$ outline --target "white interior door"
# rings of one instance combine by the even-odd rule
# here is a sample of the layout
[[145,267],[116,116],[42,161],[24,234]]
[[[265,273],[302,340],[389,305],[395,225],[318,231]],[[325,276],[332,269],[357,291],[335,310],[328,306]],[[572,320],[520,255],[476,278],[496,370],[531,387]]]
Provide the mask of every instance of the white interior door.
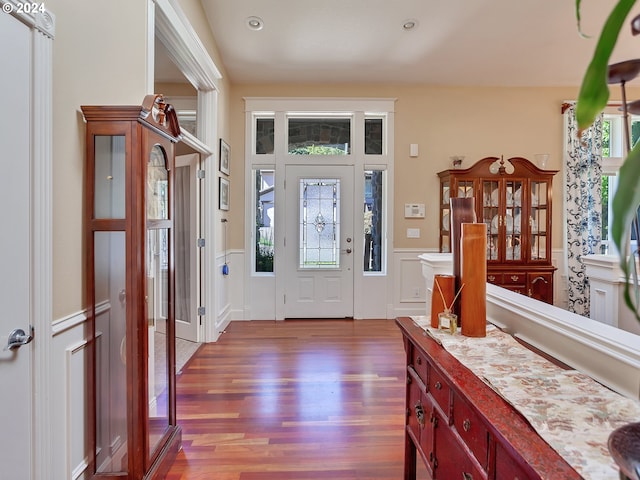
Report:
[[197,338],[199,318],[197,314],[198,292],[199,286],[197,280],[198,267],[197,262],[197,254],[198,224],[197,219],[199,194],[196,174],[200,158],[200,154],[189,154],[176,157],[175,191],[175,216],[174,223],[175,235],[176,307],[176,337],[195,342]]
[[354,174],[352,166],[310,166],[290,165],[286,167],[285,206],[286,229],[284,249],[285,261],[285,293],[284,304],[285,318],[336,318],[353,317],[353,258],[354,232],[353,191]]
[[31,167],[30,134],[31,130],[30,103],[32,43],[30,28],[8,14],[0,14],[0,44],[12,47],[0,49],[0,62],[3,72],[0,76],[0,103],[4,112],[0,117],[0,143],[2,150],[0,157],[0,203],[3,207],[2,232],[0,236],[0,303],[2,310],[0,317],[0,377],[2,384],[0,391],[0,410],[4,413],[0,432],[0,478],[29,480],[33,475],[32,456],[32,365],[32,344],[9,350],[3,350],[7,344],[10,332],[20,328],[28,335],[32,323],[30,304],[31,278],[30,274],[31,262]]

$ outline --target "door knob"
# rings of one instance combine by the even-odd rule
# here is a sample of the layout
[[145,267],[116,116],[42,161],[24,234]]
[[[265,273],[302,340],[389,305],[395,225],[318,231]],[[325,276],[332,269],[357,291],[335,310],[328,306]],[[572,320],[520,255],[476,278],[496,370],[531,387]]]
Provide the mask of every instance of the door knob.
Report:
[[32,326],[30,328],[30,334],[26,334],[24,330],[20,329],[15,329],[10,333],[8,338],[8,342],[4,349],[5,350],[14,350],[20,347],[29,343],[33,340],[33,336],[34,330]]

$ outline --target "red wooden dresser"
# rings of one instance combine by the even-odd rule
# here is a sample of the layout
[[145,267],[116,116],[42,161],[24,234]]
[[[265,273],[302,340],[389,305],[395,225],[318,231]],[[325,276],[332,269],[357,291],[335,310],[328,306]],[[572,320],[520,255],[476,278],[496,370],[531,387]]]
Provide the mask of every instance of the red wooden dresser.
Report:
[[421,459],[432,479],[452,480],[555,479],[569,480],[582,478],[565,460],[542,439],[520,413],[430,337],[408,317],[400,317],[395,321],[403,334],[407,368],[405,449],[404,480],[416,480],[416,460]]

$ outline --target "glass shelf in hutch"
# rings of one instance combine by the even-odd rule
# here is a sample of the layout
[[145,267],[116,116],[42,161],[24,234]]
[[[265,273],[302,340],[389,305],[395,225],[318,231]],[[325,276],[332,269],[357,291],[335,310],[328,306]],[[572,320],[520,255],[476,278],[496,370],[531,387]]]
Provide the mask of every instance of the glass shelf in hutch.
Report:
[[552,236],[551,231],[552,178],[558,171],[541,169],[525,158],[515,157],[506,160],[496,157],[488,157],[480,160],[468,169],[450,169],[438,173],[440,181],[440,224],[439,247],[441,252],[451,252],[450,218],[451,214],[449,200],[455,197],[472,197],[475,201],[476,218],[487,225],[487,281],[509,289],[549,303],[553,303],[553,275],[555,268],[551,263]]

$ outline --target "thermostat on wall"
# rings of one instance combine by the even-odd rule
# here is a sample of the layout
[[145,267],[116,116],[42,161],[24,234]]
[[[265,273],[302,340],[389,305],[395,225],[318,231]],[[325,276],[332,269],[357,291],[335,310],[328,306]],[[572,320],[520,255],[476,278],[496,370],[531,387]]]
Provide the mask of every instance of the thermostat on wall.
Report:
[[425,218],[425,204],[405,204],[405,218]]

